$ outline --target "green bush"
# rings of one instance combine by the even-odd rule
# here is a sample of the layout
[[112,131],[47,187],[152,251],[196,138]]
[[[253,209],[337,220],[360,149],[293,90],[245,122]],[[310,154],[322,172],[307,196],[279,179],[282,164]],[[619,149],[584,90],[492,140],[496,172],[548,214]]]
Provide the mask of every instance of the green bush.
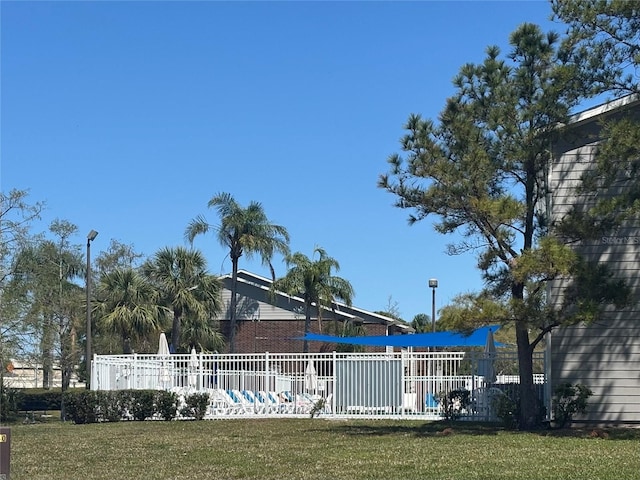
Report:
[[[82,390],[65,392],[64,396],[67,418],[78,424],[83,424],[101,422],[116,422],[126,419],[134,419],[140,421],[157,416],[167,421],[172,420],[176,417],[178,410],[178,397],[175,393],[162,391],[146,390],[99,391]],[[208,393],[188,395],[185,399],[185,407],[180,411],[183,415],[195,418],[199,420],[203,419],[208,407],[209,401]]]
[[557,386],[554,391],[554,395],[552,401],[552,405],[555,425],[559,428],[562,428],[572,421],[574,414],[585,414],[587,407],[587,401],[589,397],[593,395],[592,390],[585,386],[580,384],[573,385],[570,383],[564,383]]
[[81,424],[96,423],[98,420],[98,401],[97,392],[89,390],[85,390],[81,391],[68,391],[64,393],[64,399],[67,417],[77,424]]
[[326,404],[326,399],[324,398],[319,398],[318,400],[314,402],[313,406],[310,411],[310,417],[313,418],[318,415],[319,415],[324,411]]
[[446,420],[456,420],[462,415],[463,411],[467,409],[470,403],[470,391],[463,389],[459,389],[441,393],[438,396],[442,414]]
[[155,397],[155,412],[158,413],[163,420],[168,421],[172,420],[176,417],[178,409],[178,397],[174,392],[161,391],[157,391]]
[[151,390],[133,390],[129,391],[130,397],[130,402],[128,407],[129,413],[133,416],[134,420],[143,421],[153,416],[154,412],[154,398],[155,392]]
[[61,410],[61,405],[62,393],[60,389],[23,389],[19,406],[19,410],[24,411],[38,411]]
[[185,396],[185,406],[180,410],[181,415],[188,417],[192,417],[198,420],[202,420],[204,417],[207,411],[209,403],[209,393],[195,393],[190,395]]
[[15,420],[18,415],[19,407],[21,400],[21,392],[15,388],[5,387],[0,382],[0,421],[5,422]]
[[506,394],[501,395],[494,395],[491,399],[491,407],[497,418],[501,421],[505,428],[512,429],[517,429],[518,423],[519,403]]
[[98,421],[115,422],[122,420],[125,411],[125,407],[122,400],[124,398],[129,394],[125,391],[96,391],[96,396],[98,411]]
[[[518,429],[520,425],[519,423],[520,411],[520,384],[508,384],[501,387],[502,394],[495,392],[490,398],[490,404],[494,414],[502,423],[506,428],[513,429]],[[534,428],[542,428],[547,425],[546,421],[547,409],[543,402],[540,398],[542,385],[534,385],[534,394],[536,405],[535,409],[536,415],[534,422]]]

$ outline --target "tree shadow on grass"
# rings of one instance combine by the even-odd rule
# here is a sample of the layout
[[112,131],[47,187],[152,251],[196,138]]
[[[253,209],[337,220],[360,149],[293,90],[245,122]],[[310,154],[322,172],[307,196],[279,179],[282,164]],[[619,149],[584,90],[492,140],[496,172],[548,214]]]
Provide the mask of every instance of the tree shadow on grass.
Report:
[[598,438],[610,440],[640,440],[640,428],[622,427],[581,427],[577,428],[551,429],[539,431],[540,435],[560,438],[564,437],[583,438]]
[[411,435],[417,437],[434,437],[454,435],[481,436],[494,436],[501,432],[510,432],[514,434],[535,434],[546,437],[569,438],[588,438],[610,440],[640,440],[640,428],[609,427],[597,428],[575,428],[553,429],[548,428],[532,431],[524,431],[510,430],[497,423],[436,421],[423,423],[415,422],[392,422],[376,421],[374,422],[356,422],[337,426],[335,430],[346,435],[361,436]]
[[397,435],[412,435],[418,437],[424,437],[445,436],[454,434],[473,435],[481,435],[485,436],[494,435],[505,429],[495,424],[464,422],[434,421],[422,423],[414,422],[405,422],[389,423],[382,421],[366,423],[355,423],[339,426],[338,430],[347,435],[369,435],[374,436]]

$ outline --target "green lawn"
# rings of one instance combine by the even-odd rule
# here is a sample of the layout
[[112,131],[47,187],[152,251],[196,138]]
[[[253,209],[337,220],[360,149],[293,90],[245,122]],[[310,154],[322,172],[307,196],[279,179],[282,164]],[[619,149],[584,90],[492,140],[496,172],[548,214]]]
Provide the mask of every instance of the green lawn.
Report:
[[608,430],[608,438],[591,438],[590,431],[523,433],[472,425],[455,425],[451,434],[443,434],[444,424],[412,421],[345,421],[318,419],[245,419],[192,422],[131,422],[85,425],[55,423],[12,426],[11,480],[80,479],[84,480],[143,479],[147,480],[263,479],[524,479],[635,480],[640,478],[640,430]]

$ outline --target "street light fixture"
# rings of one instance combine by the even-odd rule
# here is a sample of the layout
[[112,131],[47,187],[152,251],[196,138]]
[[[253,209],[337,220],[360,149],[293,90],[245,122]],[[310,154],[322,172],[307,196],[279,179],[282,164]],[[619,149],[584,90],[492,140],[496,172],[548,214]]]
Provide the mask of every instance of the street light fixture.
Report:
[[86,356],[86,388],[90,389],[91,371],[91,355],[92,347],[91,342],[92,338],[91,327],[91,298],[90,294],[91,284],[91,272],[90,249],[90,244],[97,236],[99,232],[92,230],[87,234],[86,256],[87,260],[86,271]]
[[[431,318],[432,326],[432,332],[435,333],[435,328],[436,314],[435,305],[436,289],[438,286],[438,280],[434,278],[428,279],[428,285],[432,290],[432,314]],[[433,357],[428,360],[428,376],[431,377],[432,371],[434,374],[436,369],[432,370],[432,363],[434,359]],[[434,397],[436,392],[435,383],[431,380],[429,387],[429,393]],[[436,349],[434,346],[433,350],[435,353]],[[431,349],[428,350],[431,351]]]
[[429,287],[432,288],[432,332],[435,332],[436,312],[435,301],[436,303],[436,289],[438,286],[438,280],[434,278],[430,278],[428,282]]

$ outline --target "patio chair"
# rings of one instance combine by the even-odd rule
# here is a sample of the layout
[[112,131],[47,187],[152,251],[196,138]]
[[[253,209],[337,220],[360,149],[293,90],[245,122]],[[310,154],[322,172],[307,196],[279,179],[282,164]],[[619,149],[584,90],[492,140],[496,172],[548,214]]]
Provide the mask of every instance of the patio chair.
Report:
[[256,392],[256,397],[261,401],[265,408],[265,412],[270,414],[275,413],[281,413],[280,407],[280,403],[277,398],[276,394],[272,392],[262,391]]
[[315,405],[315,401],[313,397],[309,394],[305,393],[295,395],[295,413],[309,414]]
[[213,389],[210,391],[209,404],[209,408],[212,415],[222,415],[220,416],[233,415],[242,413],[242,405],[234,400],[224,389]]
[[274,395],[278,398],[280,413],[286,413],[290,414],[297,413],[297,403],[295,398],[293,394],[289,391],[283,391],[276,395]]
[[223,416],[228,415],[229,408],[226,401],[220,396],[217,389],[210,389],[206,392],[209,394],[209,402],[207,414],[208,417],[212,417]]
[[441,410],[441,406],[439,400],[431,393],[427,393],[425,396],[425,413],[440,414]]
[[260,397],[256,395],[253,391],[249,390],[244,390],[240,392],[253,408],[254,413],[258,414],[262,414],[266,413],[267,408],[266,404],[262,401]]
[[229,395],[238,406],[241,413],[247,414],[251,414],[255,413],[255,408],[253,403],[240,391],[236,389],[230,389],[226,391]]

